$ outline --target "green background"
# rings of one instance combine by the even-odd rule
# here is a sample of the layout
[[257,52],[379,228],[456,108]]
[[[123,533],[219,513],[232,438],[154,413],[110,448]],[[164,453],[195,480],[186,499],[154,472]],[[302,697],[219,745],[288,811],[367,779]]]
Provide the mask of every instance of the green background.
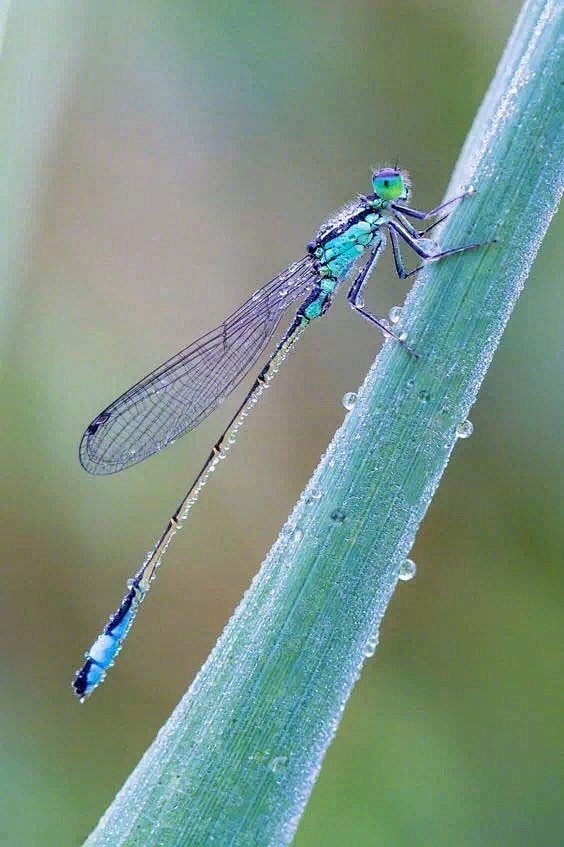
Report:
[[[305,334],[171,549],[160,577],[109,680],[84,707],[77,704],[69,687],[73,671],[207,453],[239,398],[233,397],[197,431],[161,455],[113,478],[89,478],[78,465],[77,446],[82,431],[99,410],[146,372],[224,318],[256,288],[297,257],[330,210],[369,188],[370,167],[396,161],[411,169],[416,208],[428,208],[440,200],[456,157],[513,25],[520,3],[379,2],[193,3],[48,1],[13,5],[0,62],[0,298],[1,411],[0,535],[2,548],[0,843],[8,845],[76,845],[88,834],[203,662],[345,413],[339,398],[359,385],[382,339],[342,302]],[[350,701],[295,839],[297,847],[352,845],[555,845],[563,829],[561,606],[562,496],[562,291],[556,222],[549,233],[472,414],[475,434],[459,444],[412,554],[419,567],[415,580],[399,587],[383,626],[380,643]],[[386,255],[365,292],[371,308],[382,315],[406,295]]]

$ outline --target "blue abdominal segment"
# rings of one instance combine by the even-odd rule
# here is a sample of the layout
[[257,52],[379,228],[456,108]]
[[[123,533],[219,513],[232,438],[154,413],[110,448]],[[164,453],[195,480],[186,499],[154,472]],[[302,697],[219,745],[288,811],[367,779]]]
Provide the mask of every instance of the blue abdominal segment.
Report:
[[112,664],[121,647],[145,593],[137,584],[133,581],[119,608],[109,621],[103,632],[96,639],[90,649],[86,654],[86,660],[75,678],[73,685],[75,692],[81,701],[87,698],[97,685],[103,681],[107,670]]

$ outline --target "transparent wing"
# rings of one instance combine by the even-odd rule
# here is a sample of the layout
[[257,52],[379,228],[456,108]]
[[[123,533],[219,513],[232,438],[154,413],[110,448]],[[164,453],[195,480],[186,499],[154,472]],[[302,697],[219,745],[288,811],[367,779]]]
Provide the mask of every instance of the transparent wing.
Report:
[[213,411],[244,377],[263,351],[289,305],[299,297],[303,297],[316,283],[317,275],[312,258],[308,256],[293,264],[259,290],[225,321],[170,359],[128,390],[99,414],[85,431],[80,444],[79,455],[82,466],[92,474],[111,474],[132,465],[155,453],[198,424]]

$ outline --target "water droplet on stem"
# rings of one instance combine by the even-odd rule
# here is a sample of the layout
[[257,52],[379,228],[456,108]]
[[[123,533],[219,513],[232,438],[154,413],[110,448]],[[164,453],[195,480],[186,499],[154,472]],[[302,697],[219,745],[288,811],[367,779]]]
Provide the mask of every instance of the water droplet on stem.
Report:
[[407,558],[402,565],[398,574],[398,578],[403,581],[408,581],[412,579],[415,575],[416,571],[416,565],[414,561],[408,558]]
[[457,438],[464,439],[469,438],[472,434],[474,429],[473,425],[471,421],[467,419],[458,425],[456,429],[456,434]]
[[389,311],[389,320],[393,325],[398,323],[401,317],[402,313],[402,306],[393,306]]
[[335,509],[330,516],[331,520],[337,523],[343,523],[346,518],[345,512],[341,509]]
[[342,399],[342,404],[347,411],[352,410],[356,402],[357,398],[357,394],[354,392],[347,392]]

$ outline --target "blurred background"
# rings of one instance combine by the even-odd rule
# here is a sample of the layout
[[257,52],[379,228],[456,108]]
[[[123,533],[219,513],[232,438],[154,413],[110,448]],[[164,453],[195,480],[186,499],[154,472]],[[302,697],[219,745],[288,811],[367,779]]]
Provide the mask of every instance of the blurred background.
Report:
[[[81,657],[123,594],[124,583],[154,541],[240,398],[240,392],[188,437],[158,456],[114,477],[89,477],[78,464],[77,445],[84,428],[101,409],[145,373],[220,321],[273,275],[300,255],[322,219],[356,193],[370,190],[370,167],[398,160],[412,171],[415,207],[429,208],[441,199],[460,148],[519,11],[519,0],[465,4],[436,0],[271,3],[48,0],[12,4],[0,61],[0,293],[1,419],[0,530],[2,546],[0,844],[21,846],[78,845],[89,833],[202,664],[344,415],[340,397],[359,386],[382,339],[341,301],[304,336],[171,549],[158,581],[110,678],[86,706],[77,705],[69,685]],[[473,412],[474,437],[460,442],[413,551],[418,576],[398,588],[383,627],[380,647],[357,685],[295,839],[298,847],[341,845],[555,845],[562,834],[561,679],[563,394],[558,222],[552,226]],[[372,308],[381,315],[406,295],[385,256],[366,293]]]

